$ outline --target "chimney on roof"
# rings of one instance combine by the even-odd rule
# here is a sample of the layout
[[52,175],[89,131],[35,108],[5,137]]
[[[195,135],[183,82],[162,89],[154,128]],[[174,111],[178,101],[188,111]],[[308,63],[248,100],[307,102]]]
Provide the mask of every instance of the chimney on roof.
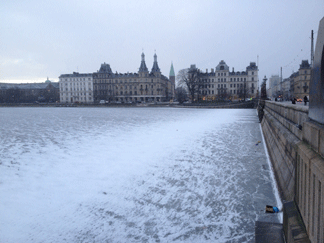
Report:
[[232,72],[234,72],[234,66],[232,69]]
[[211,69],[211,73],[214,73],[214,69],[212,67]]
[[208,69],[206,69],[206,73],[208,73]]

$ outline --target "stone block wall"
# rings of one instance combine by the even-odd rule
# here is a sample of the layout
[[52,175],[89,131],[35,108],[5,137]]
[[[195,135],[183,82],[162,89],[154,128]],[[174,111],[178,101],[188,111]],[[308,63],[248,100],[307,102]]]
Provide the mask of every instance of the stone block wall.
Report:
[[[324,127],[321,125],[309,120],[307,107],[275,102],[265,101],[264,116],[262,122],[262,127],[268,149],[270,158],[273,166],[282,201],[294,201],[304,225],[304,229],[308,236],[311,242],[324,242],[324,148]],[[285,229],[290,229],[285,233],[290,242],[298,242],[298,235],[294,234],[294,226],[284,226]],[[285,221],[289,223],[294,221]],[[303,228],[298,230],[302,232]]]

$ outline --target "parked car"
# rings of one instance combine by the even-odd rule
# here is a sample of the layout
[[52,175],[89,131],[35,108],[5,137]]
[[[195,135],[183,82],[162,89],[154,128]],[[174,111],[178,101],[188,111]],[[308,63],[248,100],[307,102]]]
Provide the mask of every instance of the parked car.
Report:
[[99,104],[105,104],[106,103],[105,100],[100,100]]

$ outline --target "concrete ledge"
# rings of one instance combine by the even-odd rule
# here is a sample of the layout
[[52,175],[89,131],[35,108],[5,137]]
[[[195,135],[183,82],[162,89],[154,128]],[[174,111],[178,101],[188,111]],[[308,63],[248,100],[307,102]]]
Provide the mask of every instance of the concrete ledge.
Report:
[[283,226],[284,225],[276,223],[264,222],[256,221],[255,226],[255,242],[258,243],[285,243],[284,239]]
[[304,224],[300,216],[297,208],[293,200],[290,202],[284,203],[283,207],[284,213],[283,225],[284,225],[285,238],[287,243],[298,242],[302,242],[309,243],[311,242],[308,237]]

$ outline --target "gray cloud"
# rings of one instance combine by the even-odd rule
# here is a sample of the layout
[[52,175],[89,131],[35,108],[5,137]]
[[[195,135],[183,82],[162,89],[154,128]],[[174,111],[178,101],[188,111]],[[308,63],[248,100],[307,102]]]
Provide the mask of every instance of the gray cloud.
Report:
[[127,1],[123,0],[115,1],[40,1],[36,0],[24,1],[5,1],[0,2],[0,42],[1,46],[0,67],[1,73],[0,82],[45,80],[48,75],[53,80],[58,80],[59,74],[75,72],[93,72],[99,69],[101,63],[105,62],[110,64],[114,72],[135,72],[139,69],[142,48],[145,54],[147,67],[151,68],[155,49],[158,56],[158,62],[163,74],[168,75],[172,60],[176,71],[194,63],[202,70],[214,68],[220,60],[225,60],[230,67],[236,70],[244,70],[251,60],[256,62],[259,55],[260,80],[265,75],[278,74],[281,66],[285,77],[297,70],[302,59],[310,59],[310,36],[311,30],[317,31],[319,21],[323,16],[323,3],[319,0],[303,1],[299,0],[273,1],[216,1]]

